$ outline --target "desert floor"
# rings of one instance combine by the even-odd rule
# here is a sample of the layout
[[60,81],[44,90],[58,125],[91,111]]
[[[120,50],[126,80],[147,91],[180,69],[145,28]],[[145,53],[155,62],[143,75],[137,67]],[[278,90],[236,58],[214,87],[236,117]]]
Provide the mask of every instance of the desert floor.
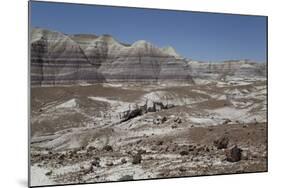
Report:
[[148,84],[140,83],[108,83],[89,85],[46,87],[31,87],[31,169],[31,186],[42,185],[113,181],[190,176],[252,172],[262,172],[267,171],[267,91],[265,79],[245,79],[241,80],[232,78],[226,81],[214,81],[196,80],[197,84],[173,83],[152,83]]

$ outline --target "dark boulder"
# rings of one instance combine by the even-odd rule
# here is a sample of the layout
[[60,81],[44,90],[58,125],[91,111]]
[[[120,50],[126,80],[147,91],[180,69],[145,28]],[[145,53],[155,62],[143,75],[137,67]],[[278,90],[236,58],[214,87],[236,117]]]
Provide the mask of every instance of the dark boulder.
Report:
[[113,151],[113,150],[112,146],[108,145],[105,145],[103,148],[103,150],[108,151]]
[[87,148],[87,152],[91,152],[96,149],[94,146],[90,146]]
[[94,159],[91,163],[92,166],[100,167],[100,158],[96,157],[98,158],[94,158]]
[[142,159],[142,157],[140,153],[139,153],[135,155],[134,154],[132,164],[140,164]]
[[225,125],[231,122],[231,120],[230,119],[226,119],[223,123]]
[[156,145],[163,145],[164,142],[161,140],[160,140],[156,142]]
[[49,176],[54,172],[51,171],[53,170],[49,171],[44,175]]
[[180,154],[181,156],[186,155],[190,154],[189,153],[188,151],[184,150],[180,152]]
[[171,128],[173,129],[175,129],[179,126],[175,125],[172,125]]
[[106,166],[113,166],[114,165],[113,162],[110,162],[106,163]]
[[225,155],[226,153],[226,160],[230,162],[237,162],[241,160],[242,153],[242,149],[238,148],[236,145],[231,148],[227,150],[226,149]]
[[183,122],[182,121],[180,117],[176,117],[178,118],[174,119],[174,123],[175,122],[179,124]]
[[124,157],[123,159],[122,157],[121,162],[123,164],[127,163],[127,161]]
[[162,123],[166,122],[167,121],[167,117],[163,116],[165,117],[162,117],[161,122]]

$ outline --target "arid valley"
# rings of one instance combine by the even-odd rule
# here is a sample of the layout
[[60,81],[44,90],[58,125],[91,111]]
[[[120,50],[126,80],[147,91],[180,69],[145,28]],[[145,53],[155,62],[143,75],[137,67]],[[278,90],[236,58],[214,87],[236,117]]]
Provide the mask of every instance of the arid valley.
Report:
[[58,32],[35,28],[31,35],[31,117],[30,142],[31,182],[32,186],[41,185],[87,183],[175,177],[267,171],[267,81],[266,64],[253,62],[246,60],[232,60],[221,62],[202,62],[183,58],[171,47],[159,48],[148,42],[142,40],[130,45],[119,42],[109,35],[66,35]]

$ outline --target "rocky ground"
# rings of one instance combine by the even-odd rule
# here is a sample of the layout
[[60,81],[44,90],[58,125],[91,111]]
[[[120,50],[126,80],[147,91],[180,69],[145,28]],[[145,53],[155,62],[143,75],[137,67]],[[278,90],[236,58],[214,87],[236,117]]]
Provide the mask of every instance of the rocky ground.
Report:
[[93,85],[44,87],[32,87],[31,92],[31,186],[43,185],[130,180],[157,178],[250,172],[260,172],[267,171],[267,117],[266,82],[265,78],[241,79],[229,78],[223,81],[209,81],[197,79],[194,84],[174,83],[142,84],[130,83],[100,84]]

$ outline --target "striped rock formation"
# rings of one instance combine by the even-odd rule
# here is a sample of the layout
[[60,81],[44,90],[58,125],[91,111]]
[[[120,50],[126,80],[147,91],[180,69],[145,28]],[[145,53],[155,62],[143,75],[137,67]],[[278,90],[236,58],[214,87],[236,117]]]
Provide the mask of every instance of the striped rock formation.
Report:
[[168,79],[177,80],[182,80],[192,82],[192,78],[190,75],[190,70],[187,61],[175,52],[172,47],[162,48],[158,48],[152,44],[143,40],[138,41],[130,45],[119,42],[109,35],[103,35],[99,36],[93,35],[68,35],[58,32],[37,28],[33,28],[31,34],[31,83],[34,85],[53,85],[68,84],[91,83],[97,83],[109,81],[120,81],[124,82],[131,81],[159,81]]
[[33,29],[31,35],[31,83],[35,85],[46,85],[69,84],[73,84],[86,81],[88,82],[99,81],[103,81],[104,77],[98,71],[95,67],[91,65],[87,57],[84,52],[78,44],[69,37],[61,33],[40,29]]
[[194,78],[212,79],[219,80],[224,80],[229,76],[238,78],[245,77],[249,78],[256,77],[266,77],[267,72],[266,71],[266,64],[264,63],[258,63],[247,60],[229,60],[231,61],[218,62],[206,63],[208,62],[189,61],[189,66],[191,67],[192,71],[191,75]]
[[137,41],[130,45],[119,42],[110,35],[105,35],[97,36],[93,34],[87,34],[67,35],[59,32],[38,28],[34,28],[31,32],[31,39],[30,43],[31,53],[31,81],[32,85],[51,85],[72,84],[91,83],[114,82],[114,81],[123,82],[137,81],[141,82],[153,81],[151,82],[168,80],[175,81],[184,81],[190,83],[194,83],[193,79],[197,78],[223,80],[228,76],[245,77],[266,76],[266,65],[245,60],[229,61],[213,63],[202,62],[187,60],[179,55],[172,47],[160,48],[146,41],[142,40]]

